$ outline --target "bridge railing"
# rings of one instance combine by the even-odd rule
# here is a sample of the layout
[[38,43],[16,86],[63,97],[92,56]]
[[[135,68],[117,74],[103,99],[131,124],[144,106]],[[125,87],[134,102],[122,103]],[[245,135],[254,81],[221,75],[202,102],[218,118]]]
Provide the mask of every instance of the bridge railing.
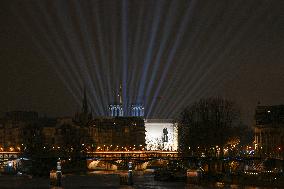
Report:
[[21,152],[15,152],[5,151],[1,151],[0,154],[0,160],[11,159],[13,159],[19,157],[20,153]]
[[153,158],[178,158],[178,152],[174,151],[97,151],[93,152],[88,152],[87,155],[90,158],[97,158],[112,159],[116,159],[121,158],[121,159],[125,158],[138,159],[143,159],[148,158],[146,159]]

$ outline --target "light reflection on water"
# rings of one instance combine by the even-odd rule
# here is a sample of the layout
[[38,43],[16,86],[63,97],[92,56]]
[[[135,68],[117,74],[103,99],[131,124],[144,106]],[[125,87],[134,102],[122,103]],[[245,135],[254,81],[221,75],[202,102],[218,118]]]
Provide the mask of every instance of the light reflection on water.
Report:
[[[133,189],[131,188],[139,189],[275,189],[277,188],[257,187],[249,186],[229,185],[223,184],[225,183],[218,182],[209,186],[202,186],[191,184],[184,182],[163,182],[154,180],[154,179],[153,175],[148,174],[144,175],[142,173],[136,172],[134,176],[134,185],[132,186],[125,186],[121,185],[117,187],[113,187],[115,188],[124,189]],[[112,174],[113,175],[119,176],[120,175],[127,175],[127,171],[113,172],[105,171],[102,171],[98,172],[94,172],[92,173],[95,177],[99,175],[104,175],[110,178]]]
[[277,189],[275,188],[255,187],[232,185],[226,185],[222,183],[217,183],[210,185],[205,186],[201,186],[185,183],[187,182],[163,182],[154,180],[154,176],[150,174],[143,174],[135,171],[133,179],[134,186],[120,185],[119,176],[122,175],[126,176],[127,171],[113,172],[106,171],[108,172],[94,172],[87,175],[64,175],[62,179],[62,187],[51,187],[49,178],[45,177],[41,178],[36,178],[38,177],[31,178],[23,176],[0,176],[0,189],[20,188],[21,189],[30,189],[34,188],[41,189],[75,189],[79,188],[90,189],[106,189],[104,188],[111,189]]

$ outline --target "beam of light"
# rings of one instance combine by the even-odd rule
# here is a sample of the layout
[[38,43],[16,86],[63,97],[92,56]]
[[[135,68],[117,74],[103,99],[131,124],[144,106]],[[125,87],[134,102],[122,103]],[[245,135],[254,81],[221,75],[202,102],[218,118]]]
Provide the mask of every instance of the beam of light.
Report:
[[[31,5],[26,7],[26,13],[31,9],[32,13],[28,13],[34,22],[35,28],[28,28],[28,30],[37,31],[37,35],[32,36],[42,54],[45,56],[71,94],[76,97],[76,102],[80,101],[84,84],[89,91],[88,96],[94,108],[98,114],[106,114],[105,110],[112,97],[112,88],[116,87],[117,93],[119,84],[123,83],[124,111],[128,114],[126,110],[133,101],[143,98],[148,111],[146,116],[159,114],[169,116],[177,111],[182,105],[214,92],[216,86],[221,85],[222,78],[228,75],[219,71],[227,71],[231,67],[235,66],[231,60],[234,50],[241,46],[240,41],[259,40],[255,35],[246,40],[241,37],[250,33],[245,30],[252,24],[250,13],[251,9],[255,10],[251,14],[259,16],[260,7],[269,3],[256,4],[250,2],[250,7],[242,6],[243,2],[235,1],[233,6],[229,3],[224,4],[208,3],[204,6],[200,2],[200,7],[195,5],[194,12],[204,12],[201,18],[192,16],[193,21],[188,24],[185,20],[191,18],[182,16],[188,13],[187,7],[181,8],[184,4],[173,1],[155,1],[143,4],[142,10],[137,2],[132,8],[131,1],[125,0],[121,2],[111,3],[88,1],[87,4],[72,0],[72,5],[52,2],[52,6]],[[262,30],[259,24],[255,30]],[[36,7],[41,7],[38,14]],[[28,21],[24,16],[21,21]],[[231,22],[233,16],[237,21]],[[219,23],[213,21],[220,18]],[[136,13],[136,6],[140,8]],[[110,12],[109,7],[115,10]],[[186,26],[182,29],[184,21]],[[158,100],[163,96],[162,102]],[[231,65],[225,65],[227,61]],[[54,13],[58,17],[53,17]],[[249,19],[246,23],[247,15]]]
[[[71,72],[66,72],[66,73],[70,79],[75,85],[80,84],[76,87],[78,91],[80,85],[81,84],[83,83],[82,80],[76,71],[77,70],[73,68],[70,57],[63,44],[58,35],[56,35],[57,32],[53,29],[55,28],[51,21],[50,21],[48,16],[47,16],[45,11],[42,11],[42,7],[37,4],[35,4],[41,11],[39,12],[44,14],[41,16],[43,16],[45,20],[45,22],[41,22],[41,23],[36,19],[35,15],[31,15],[31,16],[36,24],[37,28],[42,31],[41,32],[50,45],[56,54],[56,57],[60,57],[64,60],[62,61],[57,61],[59,62],[58,66],[62,66],[62,70],[67,67],[67,68],[70,67],[71,68]],[[45,26],[42,25],[45,23]],[[46,30],[47,31],[49,32],[47,34]],[[31,14],[33,13],[32,11]]]
[[[216,60],[217,64],[214,65],[216,66],[220,65],[220,63],[222,59],[224,56],[225,55],[233,50],[233,47],[237,45],[241,40],[240,39],[244,36],[246,28],[247,30],[248,28],[248,27],[259,15],[259,11],[263,10],[261,9],[257,9],[257,10],[250,18],[242,27],[238,27],[240,28],[234,36],[234,37],[230,42],[229,44],[225,49],[223,53],[217,53],[219,54],[219,55]],[[174,104],[172,105],[176,107],[176,109],[179,109],[182,105],[186,103],[186,101],[196,89],[196,87],[200,86],[202,81],[204,81],[206,75],[213,71],[212,70],[214,66],[211,65],[198,79],[193,88],[193,90],[191,87],[191,92],[189,93],[187,97],[180,101],[177,100],[175,104]],[[177,102],[178,104],[177,106],[176,104]],[[232,35],[228,35],[231,36],[233,36]],[[216,53],[214,53],[214,54],[218,54]],[[180,98],[182,96],[181,94]]]
[[[157,55],[155,58],[151,76],[149,80],[149,82],[146,93],[148,97],[152,91],[154,86],[154,81],[156,81],[156,75],[158,71],[158,69],[161,69],[161,65],[162,65],[161,59],[163,55],[165,50],[164,50],[170,45],[166,43],[170,40],[171,29],[176,27],[172,24],[174,23],[175,14],[177,11],[177,5],[179,4],[174,1],[172,1],[168,10],[167,16],[165,20],[166,22],[164,25],[162,34],[162,41],[160,44]],[[152,104],[156,104],[158,99],[159,98],[151,98],[151,101],[150,101]],[[161,81],[160,79],[157,83],[160,85]],[[149,104],[149,99],[148,102],[145,104]]]
[[[77,68],[74,67],[74,63],[76,65],[71,57],[71,60],[70,57],[70,53],[67,53],[66,48],[65,50],[66,44],[64,47],[64,44],[60,37],[59,36],[58,31],[53,28],[57,28],[53,26],[54,22],[55,21],[50,20],[50,18],[47,14],[43,7],[40,7],[41,12],[45,13],[44,14],[45,22],[43,23],[47,23],[47,27],[45,28],[52,28],[51,31],[51,33],[49,33],[49,37],[53,37],[57,38],[53,40],[55,47],[63,49],[64,53],[62,53],[58,55],[59,57],[63,55],[68,56],[68,65],[64,65],[66,74],[67,72],[68,74],[70,70],[66,69],[67,68],[70,66],[71,70],[72,73],[69,73],[80,78],[81,83],[79,84],[79,88],[82,89],[82,87],[80,86],[84,85],[84,81],[83,83],[82,80],[80,76],[79,77],[77,71],[76,73]],[[82,94],[82,91],[77,92],[80,94]],[[72,81],[72,80],[73,79],[69,80]],[[38,6],[40,6],[39,4]],[[69,55],[66,55],[67,54]],[[72,76],[71,77],[72,79]],[[76,77],[75,78],[76,80]]]
[[[146,8],[144,3],[142,4],[138,2],[130,1],[129,8],[128,21],[129,25],[128,29],[129,31],[128,46],[128,55],[129,59],[128,66],[128,85],[127,83],[128,89],[127,93],[128,95],[128,113],[131,113],[130,109],[131,104],[144,103],[142,99],[144,95],[142,97],[137,94],[141,75],[144,66],[142,62],[143,62],[145,55],[147,50],[146,50],[150,33],[152,21],[153,16],[152,11],[155,7],[155,1],[151,1],[148,5],[150,9],[144,9]],[[135,6],[139,7],[136,12]]]
[[[161,110],[161,109],[166,110],[168,108],[164,108],[165,102],[171,101],[172,98],[176,96],[180,96],[179,94],[184,88],[188,83],[192,77],[192,75],[196,74],[196,70],[200,64],[196,63],[195,58],[196,54],[202,49],[199,45],[203,36],[202,35],[208,31],[203,27],[207,25],[203,22],[209,23],[208,17],[212,22],[212,16],[210,16],[210,12],[206,12],[208,13],[203,15],[202,20],[198,21],[199,24],[189,25],[189,31],[187,31],[187,36],[190,36],[188,41],[182,42],[188,44],[188,49],[183,50],[183,54],[181,54],[181,58],[183,55],[183,58],[178,59],[178,57],[175,58],[177,63],[173,66],[172,64],[171,70],[177,71],[171,76],[177,78],[165,86],[161,92],[167,94],[161,96],[168,97],[161,100],[164,100],[157,105],[159,106],[155,106],[154,110],[152,114],[156,116],[156,110],[158,107],[158,116]],[[202,12],[208,8],[210,8],[213,6],[207,2],[206,6],[202,6],[199,12]],[[187,70],[188,64],[192,64],[192,68],[188,69]],[[205,56],[206,54],[201,55],[201,57]],[[214,7],[217,4],[213,4]],[[171,103],[167,103],[168,106]],[[178,85],[174,84],[178,83]],[[170,78],[167,79],[170,80]]]
[[[168,72],[169,67],[172,62],[173,59],[177,49],[181,41],[184,34],[185,29],[193,11],[194,4],[192,2],[194,1],[191,1],[188,6],[188,8],[179,28],[177,33],[181,35],[177,35],[177,39],[175,41],[173,46],[171,50],[168,58],[165,64],[160,81],[161,81],[155,91],[153,99],[154,98],[155,100],[158,96],[161,88],[164,82],[166,75]],[[148,110],[148,115],[151,115],[151,113],[154,103],[152,102]]]
[[229,64],[225,66],[221,66],[215,73],[220,73],[213,78],[215,79],[211,81],[213,82],[206,82],[204,87],[203,90],[196,91],[196,93],[192,95],[197,98],[202,98],[211,96],[216,92],[219,87],[222,87],[226,80],[225,79],[231,78],[236,75],[238,73],[233,71],[240,67],[240,63],[234,62],[234,59],[235,57],[244,55],[245,52],[239,51],[240,52],[233,54],[235,55],[231,57],[231,60],[228,60]]
[[127,16],[128,8],[128,1],[126,0],[122,0],[122,62],[123,66],[122,77],[122,87],[123,89],[122,94],[124,102],[123,107],[124,112],[128,112],[126,110],[128,105],[127,102],[127,88],[128,68],[127,70],[128,64],[128,45],[127,47],[128,39],[128,29],[127,31],[128,25],[128,20]]
[[[34,18],[36,18],[32,13],[34,12],[30,12],[29,11],[31,20],[33,20],[33,23],[35,23],[36,27],[43,35],[43,36],[48,43],[51,48],[48,49],[48,51],[54,52],[54,60],[56,60],[56,62],[48,61],[54,68],[58,67],[59,71],[57,70],[55,71],[59,72],[63,75],[62,73],[68,74],[67,75],[68,80],[75,84],[76,83],[76,79],[74,80],[72,73],[68,72],[64,72],[65,68],[69,66],[68,61],[67,55],[65,56],[64,57],[65,53],[63,49],[58,45],[53,42],[58,40],[56,39],[52,39],[51,36],[46,33],[46,31],[40,22],[36,19]],[[79,87],[77,86],[73,88],[76,89],[78,95],[79,89]],[[60,57],[60,53],[64,55]],[[78,80],[80,81],[79,78]],[[46,28],[48,28],[47,26]],[[57,61],[57,65],[56,63]]]
[[[215,68],[220,69],[218,66],[220,63],[211,64],[211,65],[207,63],[210,59],[214,58],[214,59],[217,57],[214,57],[220,53],[212,52],[209,56],[209,53],[205,61],[203,61],[204,63],[197,71],[196,69],[196,73],[200,73],[195,77],[190,81],[192,81],[183,91],[177,99],[172,105],[172,107],[176,107],[178,109],[179,106],[176,104],[180,104],[181,105],[186,103],[186,99],[185,96],[194,99],[192,95],[193,93],[198,92],[206,88],[206,80],[208,84],[209,83],[215,81],[213,80],[210,81],[209,79],[210,74],[214,74],[213,70],[217,69]],[[213,75],[215,76],[210,78],[215,78],[219,75]],[[223,49],[221,48],[218,51],[216,48],[217,52],[221,50]],[[219,56],[220,62],[221,60],[220,56]],[[203,71],[206,70],[205,72]]]
[[[219,74],[213,81],[209,83],[205,83],[206,87],[202,90],[198,91],[198,93],[192,95],[192,99],[200,99],[208,97],[215,96],[217,96],[213,94],[215,93],[217,88],[218,88],[224,84],[226,78],[230,78],[232,77],[232,73],[231,72],[227,72],[228,70],[232,70],[238,66],[238,64],[235,64],[234,62],[230,62],[232,63],[228,66],[231,68],[223,67],[222,71],[218,70],[219,71],[223,73],[221,74]],[[195,102],[192,100],[187,102],[192,103]],[[233,75],[237,73],[233,72]],[[184,105],[186,105],[185,103]]]
[[[176,79],[172,79],[163,90],[164,92],[171,93],[171,95],[167,95],[168,98],[164,99],[163,102],[168,102],[172,96],[175,96],[177,92],[179,93],[185,86],[189,84],[195,73],[197,78],[198,74],[195,72],[202,63],[198,61],[194,61],[196,54],[200,51],[201,47],[199,47],[202,41],[201,39],[204,33],[208,32],[207,28],[201,28],[201,26],[205,25],[209,28],[210,25],[203,24],[199,24],[195,27],[189,27],[193,30],[186,33],[191,36],[188,41],[186,41],[188,47],[184,50],[185,52],[180,57],[176,64],[175,68],[172,75],[176,77]],[[211,23],[215,17],[210,16],[208,12],[203,18],[203,19],[198,22],[202,23],[206,22]],[[211,42],[211,46],[209,45],[203,53],[198,57],[204,57],[208,56],[208,51],[213,48],[212,43],[215,45],[215,42]],[[153,115],[160,115],[162,110],[166,110],[160,105],[153,111]],[[207,5],[202,7],[204,9],[213,6],[208,3]],[[187,68],[189,63],[193,66],[188,70]],[[215,32],[210,30],[210,31],[214,36],[216,33],[216,29]],[[200,12],[204,12],[201,9]],[[211,39],[215,39],[212,36]],[[179,76],[183,74],[183,77]]]
[[[77,36],[74,36],[73,40],[71,40],[69,41],[73,43],[74,50],[76,50],[74,52],[77,56],[77,65],[78,65],[83,77],[86,84],[91,90],[92,96],[95,96],[95,99],[99,105],[100,103],[103,105],[103,102],[99,101],[96,94],[95,93],[95,89],[93,83],[92,76],[91,78],[91,73],[89,73],[88,68],[86,64],[87,58],[85,54],[84,55],[84,51],[82,48],[84,45],[83,40],[84,40],[80,32],[81,28],[79,27],[76,27],[76,17],[70,16],[72,17],[65,17],[66,23],[70,23],[69,27],[71,30],[70,34],[77,34]],[[100,105],[97,107],[100,111],[100,114],[103,114],[104,112],[103,106]],[[70,6],[68,10],[68,8],[65,10],[71,13],[72,9]],[[76,7],[73,7],[73,10],[77,11],[76,10]],[[77,23],[79,22],[81,21],[77,21]]]
[[[95,42],[94,32],[92,29],[92,24],[93,22],[91,21],[87,23],[88,18],[87,20],[86,18],[85,26],[86,26],[86,30],[88,34],[88,38],[89,50],[91,60],[90,65],[91,75],[95,78],[95,82],[97,85],[97,89],[96,94],[100,100],[101,103],[97,104],[93,104],[96,106],[100,105],[103,106],[104,112],[105,113],[100,115],[106,115],[107,111],[106,113],[107,110],[105,110],[106,106],[104,98],[104,90],[103,86],[104,86],[101,72],[99,68],[101,68],[99,66],[98,59],[95,52],[96,50],[96,48],[94,44]],[[91,8],[90,9],[90,17],[95,17],[93,13],[93,9]],[[88,7],[91,7],[93,6],[89,4],[88,3]],[[90,26],[89,29],[87,26]]]
[[[80,85],[82,86],[82,81],[78,73],[74,67],[74,62],[71,58],[70,60],[70,53],[67,53],[63,42],[57,33],[59,33],[54,29],[56,28],[53,20],[49,19],[53,17],[50,17],[48,16],[45,9],[39,4],[38,5],[39,8],[43,14],[45,21],[46,22],[42,22],[47,24],[47,26],[46,28],[51,31],[49,36],[54,38],[51,43],[54,43],[53,48],[53,49],[60,49],[59,53],[60,53],[62,57],[66,59],[67,62],[65,64],[62,62],[60,63],[64,64],[63,66],[67,71],[66,73],[70,75],[69,78],[71,78],[70,81],[75,83],[75,86],[77,82],[76,81],[77,80],[81,81],[78,88],[80,89]],[[92,106],[94,103],[92,99],[93,98],[89,98],[92,102]],[[82,95],[82,91],[78,91],[79,95],[81,93]],[[70,71],[68,68],[69,66],[71,69]],[[73,78],[72,76],[75,76],[73,80]],[[58,50],[56,50],[57,53]],[[60,55],[57,56],[60,57]]]
[[[208,58],[207,58],[207,61],[206,62],[208,62],[211,59],[217,60],[216,62],[218,63],[218,59],[216,59],[214,57],[211,57],[211,56],[213,56],[213,55],[222,54],[221,50],[222,51],[222,49],[219,48],[219,50],[216,49],[216,48],[212,48],[215,49],[215,52],[211,52],[211,55],[207,55]],[[192,85],[188,85],[188,87],[184,89],[184,93],[187,93],[187,96],[191,96],[191,94],[192,92],[195,92],[194,89],[192,88]],[[175,101],[175,103],[173,104],[174,107],[176,107],[176,103],[185,103],[185,101],[184,101],[186,99],[182,98],[184,95],[180,95],[179,98]],[[197,86],[199,86],[199,89],[202,85],[199,84],[196,84],[196,81],[199,81],[200,82],[200,79],[201,77],[198,77],[199,79],[197,79],[197,77],[194,77],[195,79],[194,81],[192,79],[191,82],[192,84],[195,83],[194,88],[196,88]],[[204,72],[201,72],[202,71],[205,70],[205,68],[199,69],[199,71],[196,71],[196,73],[198,73],[197,75],[201,75],[202,76],[202,74],[201,73],[203,73],[203,76],[204,76]],[[230,36],[236,36],[236,34],[230,34],[230,32],[226,32],[226,37],[224,39],[229,38]],[[235,46],[231,43],[231,45],[229,44],[228,47],[226,48],[227,51],[229,49],[232,48],[232,46]],[[238,30],[234,30],[234,27],[230,28],[231,30],[228,31],[238,31]],[[234,38],[236,42],[239,41],[239,37]],[[219,60],[222,60],[222,57],[224,57],[224,54],[222,56],[219,56]],[[240,28],[240,26],[239,25],[236,25],[236,27],[235,28]],[[242,30],[241,32],[239,32],[239,34],[243,34]],[[242,27],[242,28],[246,28],[246,27]],[[189,95],[188,92],[190,90]],[[207,71],[207,73],[210,73]],[[200,57],[202,57],[201,55]],[[211,58],[209,58],[210,56]],[[203,63],[204,61],[202,61]],[[198,73],[200,71],[200,73]]]
[[[118,36],[117,35],[116,31],[118,30],[118,26],[117,22],[113,21],[115,22],[111,23],[112,27],[111,31],[112,41],[111,39],[112,47],[112,60],[113,72],[111,76],[112,76],[112,82],[114,85],[114,90],[112,94],[114,94],[113,97],[113,99],[108,103],[113,103],[115,102],[117,98],[117,94],[119,90],[120,80],[121,79],[118,79],[115,73],[115,71],[117,71],[119,67],[117,63],[118,62],[117,58],[118,54],[117,46],[118,40],[116,36]],[[111,21],[112,20],[118,19],[116,17],[117,12],[113,14],[112,13],[112,17]],[[115,12],[115,10],[112,11]]]
[[[48,62],[54,62],[58,64],[60,63],[58,62],[63,60],[57,60],[57,56],[54,52],[53,54],[54,51],[50,51],[50,48],[39,42],[39,41],[36,37],[35,39],[35,35],[31,35],[31,39],[33,44],[35,44],[35,45],[41,54],[45,57]],[[56,74],[67,89],[69,92],[73,97],[73,98],[77,104],[81,104],[80,103],[79,97],[74,90],[76,90],[76,87],[72,87],[68,81],[68,76],[67,78],[63,76],[62,72],[59,71],[58,68],[56,70],[56,64],[50,64],[54,70],[55,70]],[[30,29],[33,27],[28,27],[28,26],[27,22],[23,19],[23,17],[18,16],[17,12],[18,11],[13,8],[12,7],[12,11],[15,16],[16,16],[24,30],[28,33],[35,33]]]
[[[136,55],[135,59],[136,59],[135,63],[136,63],[138,67],[137,70],[138,71],[136,75],[135,76],[134,87],[135,85],[134,92],[135,96],[134,97],[134,101],[138,103],[142,103],[146,104],[144,99],[148,98],[145,93],[141,95],[139,94],[140,80],[141,78],[143,73],[142,72],[144,65],[144,60],[146,56],[147,52],[147,49],[151,33],[151,28],[152,22],[148,21],[153,19],[154,11],[150,11],[155,9],[155,6],[152,6],[152,4],[149,6],[152,8],[147,9],[144,11],[144,15],[141,27],[141,34],[140,38],[138,42],[135,46],[137,46],[137,51],[133,53],[137,54]],[[156,3],[153,1],[151,1],[151,3]]]
[[[181,109],[177,109],[175,108],[173,112],[165,112],[166,117],[169,117],[173,115],[177,117],[181,110],[182,109],[198,100],[204,98],[215,96],[214,94],[218,88],[224,84],[225,82],[225,78],[232,78],[232,74],[235,75],[238,73],[234,72],[230,72],[237,68],[240,64],[235,63],[232,57],[232,62],[226,66],[221,67],[216,70],[218,74],[214,74],[214,79],[209,82],[205,82],[203,83],[204,87],[203,86],[202,90],[195,91],[195,93],[189,96],[185,95],[183,96],[185,99],[184,104],[181,105]],[[235,56],[238,56],[242,54],[243,52],[240,51],[239,53],[235,54]]]
[[[224,81],[226,81],[225,78],[231,78],[238,73],[234,72],[231,71],[235,70],[238,70],[238,67],[240,67],[241,63],[234,63],[235,58],[239,56],[241,56],[246,57],[248,54],[248,52],[244,51],[240,51],[239,53],[235,53],[231,58],[232,59],[230,63],[229,62],[227,66],[222,66],[217,69],[215,73],[214,80],[213,80],[210,82],[204,83],[205,87],[204,86],[203,90],[195,91],[196,93],[189,96],[184,96],[185,100],[182,102],[186,104],[181,105],[183,106],[187,105],[194,101],[189,99],[190,96],[193,99],[207,97],[209,96],[209,91],[212,95],[212,91],[221,86]],[[179,108],[176,108],[175,111],[179,111]],[[216,73],[221,72],[218,74]]]
[[[130,82],[129,86],[133,88],[130,90],[129,91],[129,95],[131,99],[130,104],[135,103],[142,103],[141,98],[142,97],[138,97],[137,99],[138,94],[136,93],[135,95],[135,88],[137,80],[136,78],[138,74],[138,59],[140,52],[138,49],[139,45],[138,45],[142,37],[141,32],[142,34],[142,28],[143,15],[145,8],[141,6],[139,11],[139,15],[137,19],[138,21],[136,26],[135,35],[132,46],[132,51],[130,54],[130,61],[133,65],[132,73],[130,76]],[[135,99],[136,97],[136,101]]]
[[[94,51],[91,51],[91,55],[92,61],[90,64],[91,64],[92,71],[88,73],[91,76],[89,77],[94,76],[96,77],[96,83],[98,84],[100,91],[98,91],[99,97],[102,100],[98,101],[101,103],[92,103],[95,108],[101,108],[99,116],[100,115],[105,115],[106,111],[104,111],[104,107],[106,107],[106,104],[103,104],[103,102],[107,102],[103,99],[104,92],[104,89],[102,89],[102,81],[100,73],[95,67],[96,60],[95,56]],[[69,25],[68,24],[67,26],[65,21],[61,24],[65,24],[65,27],[63,28],[68,28],[69,34],[68,32],[69,39],[66,40],[71,43],[70,45],[71,47],[76,46],[76,47],[79,46],[75,44],[72,40],[74,38],[75,40],[77,36],[74,35],[75,32],[71,21],[69,23],[68,21]],[[92,79],[87,79],[88,89],[90,86],[92,90],[90,91],[93,93],[95,92],[94,86],[95,85],[91,83]],[[89,70],[86,65],[84,69],[87,73]],[[92,42],[89,47],[94,49],[93,44]],[[78,59],[75,65],[80,66]],[[62,16],[58,18],[65,18],[66,15],[62,15]],[[77,52],[77,50],[73,50],[75,51],[71,54],[76,54]],[[86,54],[85,56],[85,61],[87,61]],[[82,70],[84,68],[80,68],[79,66],[79,71],[80,69]],[[97,96],[96,94],[92,94],[96,97]],[[92,74],[94,72],[97,74]],[[87,31],[86,27],[85,30]],[[86,31],[85,34],[87,33],[88,34]]]
[[[97,33],[98,36],[97,39],[99,43],[98,44],[98,48],[101,60],[101,62],[97,62],[99,71],[101,72],[102,76],[103,79],[106,83],[103,87],[107,86],[108,89],[110,87],[110,83],[109,78],[106,72],[107,68],[106,69],[107,62],[106,58],[108,55],[106,54],[105,47],[106,46],[105,44],[102,28],[101,17],[99,14],[99,8],[95,3],[94,1],[90,1],[92,2],[92,6],[95,7],[94,12],[95,21],[94,24],[96,25]],[[110,100],[103,100],[103,105],[104,107],[108,107],[108,102],[112,99],[111,95],[111,91],[104,92],[106,91],[104,89],[102,93],[102,98],[106,97]]]
[[[57,46],[61,46],[65,48],[69,48],[69,51],[68,56],[72,59],[68,61],[71,67],[71,70],[76,73],[77,70],[79,76],[82,81],[79,85],[81,97],[82,99],[82,89],[84,88],[83,86],[89,85],[89,81],[81,74],[84,74],[85,72],[81,70],[85,68],[79,66],[78,62],[80,62],[76,56],[75,57],[76,52],[78,55],[78,51],[74,50],[75,49],[72,50],[73,45],[68,38],[70,34],[67,32],[73,29],[70,28],[73,26],[68,25],[68,27],[63,27],[61,28],[61,32],[58,31],[60,30],[54,30],[53,35],[54,36],[59,36],[60,33],[63,34],[64,37],[61,36],[62,39],[65,39],[64,42],[60,42],[62,43]],[[56,28],[55,25],[51,25],[56,23],[57,20],[59,24],[59,25],[66,26],[65,22],[61,20],[64,18],[64,15],[58,15],[58,9],[57,12],[55,7],[55,16],[56,14],[58,19],[50,20],[50,18],[54,18],[48,16],[44,7],[41,7],[42,11],[45,13],[46,17],[47,23],[50,23],[50,26],[48,27],[52,28]],[[93,96],[91,99],[90,97],[88,98],[92,101],[91,105],[93,110],[94,108],[95,101],[93,101]],[[66,30],[66,28],[70,29],[68,30]],[[87,95],[89,96],[89,92]],[[69,71],[68,69],[65,70]],[[57,40],[60,41],[60,39]],[[81,63],[84,64],[84,62]],[[57,7],[59,6],[54,6]],[[82,57],[81,60],[83,59]],[[65,41],[65,45],[64,43]]]
[[[147,89],[145,93],[146,95],[145,101],[145,105],[147,108],[150,96],[150,93],[154,84],[154,81],[159,68],[161,63],[161,59],[165,48],[166,48],[166,44],[169,39],[170,35],[170,32],[173,24],[174,12],[177,8],[177,3],[176,3],[173,1],[171,1],[170,6],[166,15],[165,21],[166,21],[163,28],[162,37],[162,41],[159,46],[158,52],[153,63],[153,69],[151,70],[151,74],[149,81]],[[156,102],[156,99],[151,98],[151,102],[154,103]]]
[[[186,95],[188,90],[184,90],[187,85],[189,89],[194,82],[194,80],[199,77],[202,72],[199,72],[206,68],[207,64],[204,63],[203,58],[206,57],[208,58],[217,53],[215,50],[213,53],[212,49],[216,50],[215,45],[216,47],[219,42],[221,46],[220,39],[216,43],[215,39],[218,39],[218,31],[223,27],[215,27],[214,26],[215,30],[210,30],[211,36],[208,42],[207,48],[202,52],[196,60],[194,57],[196,53],[201,47],[200,47],[202,40],[201,40],[203,35],[209,32],[208,28],[212,25],[204,24],[199,24],[195,30],[195,34],[190,38],[188,44],[194,44],[194,46],[188,46],[192,50],[188,55],[184,54],[184,59],[180,60],[182,64],[181,66],[177,65],[176,72],[172,75],[184,75],[184,77],[179,77],[179,80],[177,82],[179,87],[175,87],[174,80],[168,84],[164,91],[169,93],[171,88],[173,94],[167,96],[169,97],[163,101],[167,102],[171,96],[175,96],[177,91],[180,94],[182,94]],[[214,17],[209,15],[204,16],[204,19],[199,22],[203,23],[205,22],[209,23],[213,23]],[[190,70],[186,70],[187,63],[190,63],[192,66]],[[208,26],[201,29],[199,26],[203,25]],[[161,111],[161,105],[157,112]],[[230,23],[230,19],[228,19],[227,23]],[[200,89],[205,86],[200,86],[199,89]],[[208,4],[207,7],[213,6]],[[184,99],[183,97],[178,100]],[[165,105],[168,107],[170,104]],[[177,95],[182,97],[183,95]],[[229,32],[224,32],[227,34]],[[209,20],[207,19],[209,16]],[[177,100],[174,102],[178,102]],[[167,108],[163,108],[164,110]],[[214,58],[209,58],[212,59]]]
[[[78,32],[80,37],[81,47],[85,47],[86,48],[82,48],[82,53],[85,52],[84,55],[84,59],[86,60],[82,63],[85,63],[87,70],[86,70],[90,76],[90,82],[89,80],[90,86],[88,84],[87,88],[90,89],[91,87],[91,93],[93,93],[92,97],[95,97],[95,103],[92,103],[93,107],[94,108],[96,104],[100,106],[102,110],[101,115],[103,115],[107,112],[103,108],[107,106],[104,106],[103,99],[99,100],[99,98],[97,94],[96,93],[94,81],[92,75],[93,75],[92,70],[91,71],[88,67],[88,65],[93,65],[95,60],[94,53],[92,53],[93,47],[90,43],[91,39],[88,28],[87,27],[86,19],[82,13],[80,3],[77,2],[79,1],[75,1],[73,0],[74,8],[78,17],[76,15],[76,23],[81,27],[77,27],[79,28],[79,32]],[[101,82],[99,81],[98,81],[99,83]]]
[[160,20],[161,10],[162,5],[160,5],[160,1],[156,1],[156,3],[155,7],[156,7],[155,11],[154,20],[153,20],[150,33],[151,33],[150,38],[149,45],[148,43],[147,51],[143,66],[142,75],[140,82],[139,88],[138,95],[141,96],[144,94],[144,88],[146,83],[146,79],[148,72],[149,66],[151,62],[153,54],[154,42],[156,37],[159,24]]

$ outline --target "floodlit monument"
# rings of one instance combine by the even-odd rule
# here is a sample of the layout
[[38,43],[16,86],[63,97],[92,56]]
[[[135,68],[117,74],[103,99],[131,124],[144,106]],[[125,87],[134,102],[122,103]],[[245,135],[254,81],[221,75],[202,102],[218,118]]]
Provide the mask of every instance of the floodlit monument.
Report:
[[178,136],[177,125],[172,120],[166,119],[145,119],[145,126],[146,134],[145,132],[146,138],[145,136],[146,145],[146,149],[149,150],[163,150],[176,151],[178,147]]

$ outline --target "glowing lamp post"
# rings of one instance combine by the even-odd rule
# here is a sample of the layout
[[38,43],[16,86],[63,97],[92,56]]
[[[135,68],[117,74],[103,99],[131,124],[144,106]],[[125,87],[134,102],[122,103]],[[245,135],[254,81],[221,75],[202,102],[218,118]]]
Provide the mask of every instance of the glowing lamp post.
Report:
[[133,181],[132,170],[132,162],[129,162],[128,165],[128,170],[129,168],[128,173],[128,185],[133,185]]
[[57,186],[61,186],[61,180],[62,176],[61,167],[61,163],[60,158],[58,158],[57,165],[56,177],[57,181]]

